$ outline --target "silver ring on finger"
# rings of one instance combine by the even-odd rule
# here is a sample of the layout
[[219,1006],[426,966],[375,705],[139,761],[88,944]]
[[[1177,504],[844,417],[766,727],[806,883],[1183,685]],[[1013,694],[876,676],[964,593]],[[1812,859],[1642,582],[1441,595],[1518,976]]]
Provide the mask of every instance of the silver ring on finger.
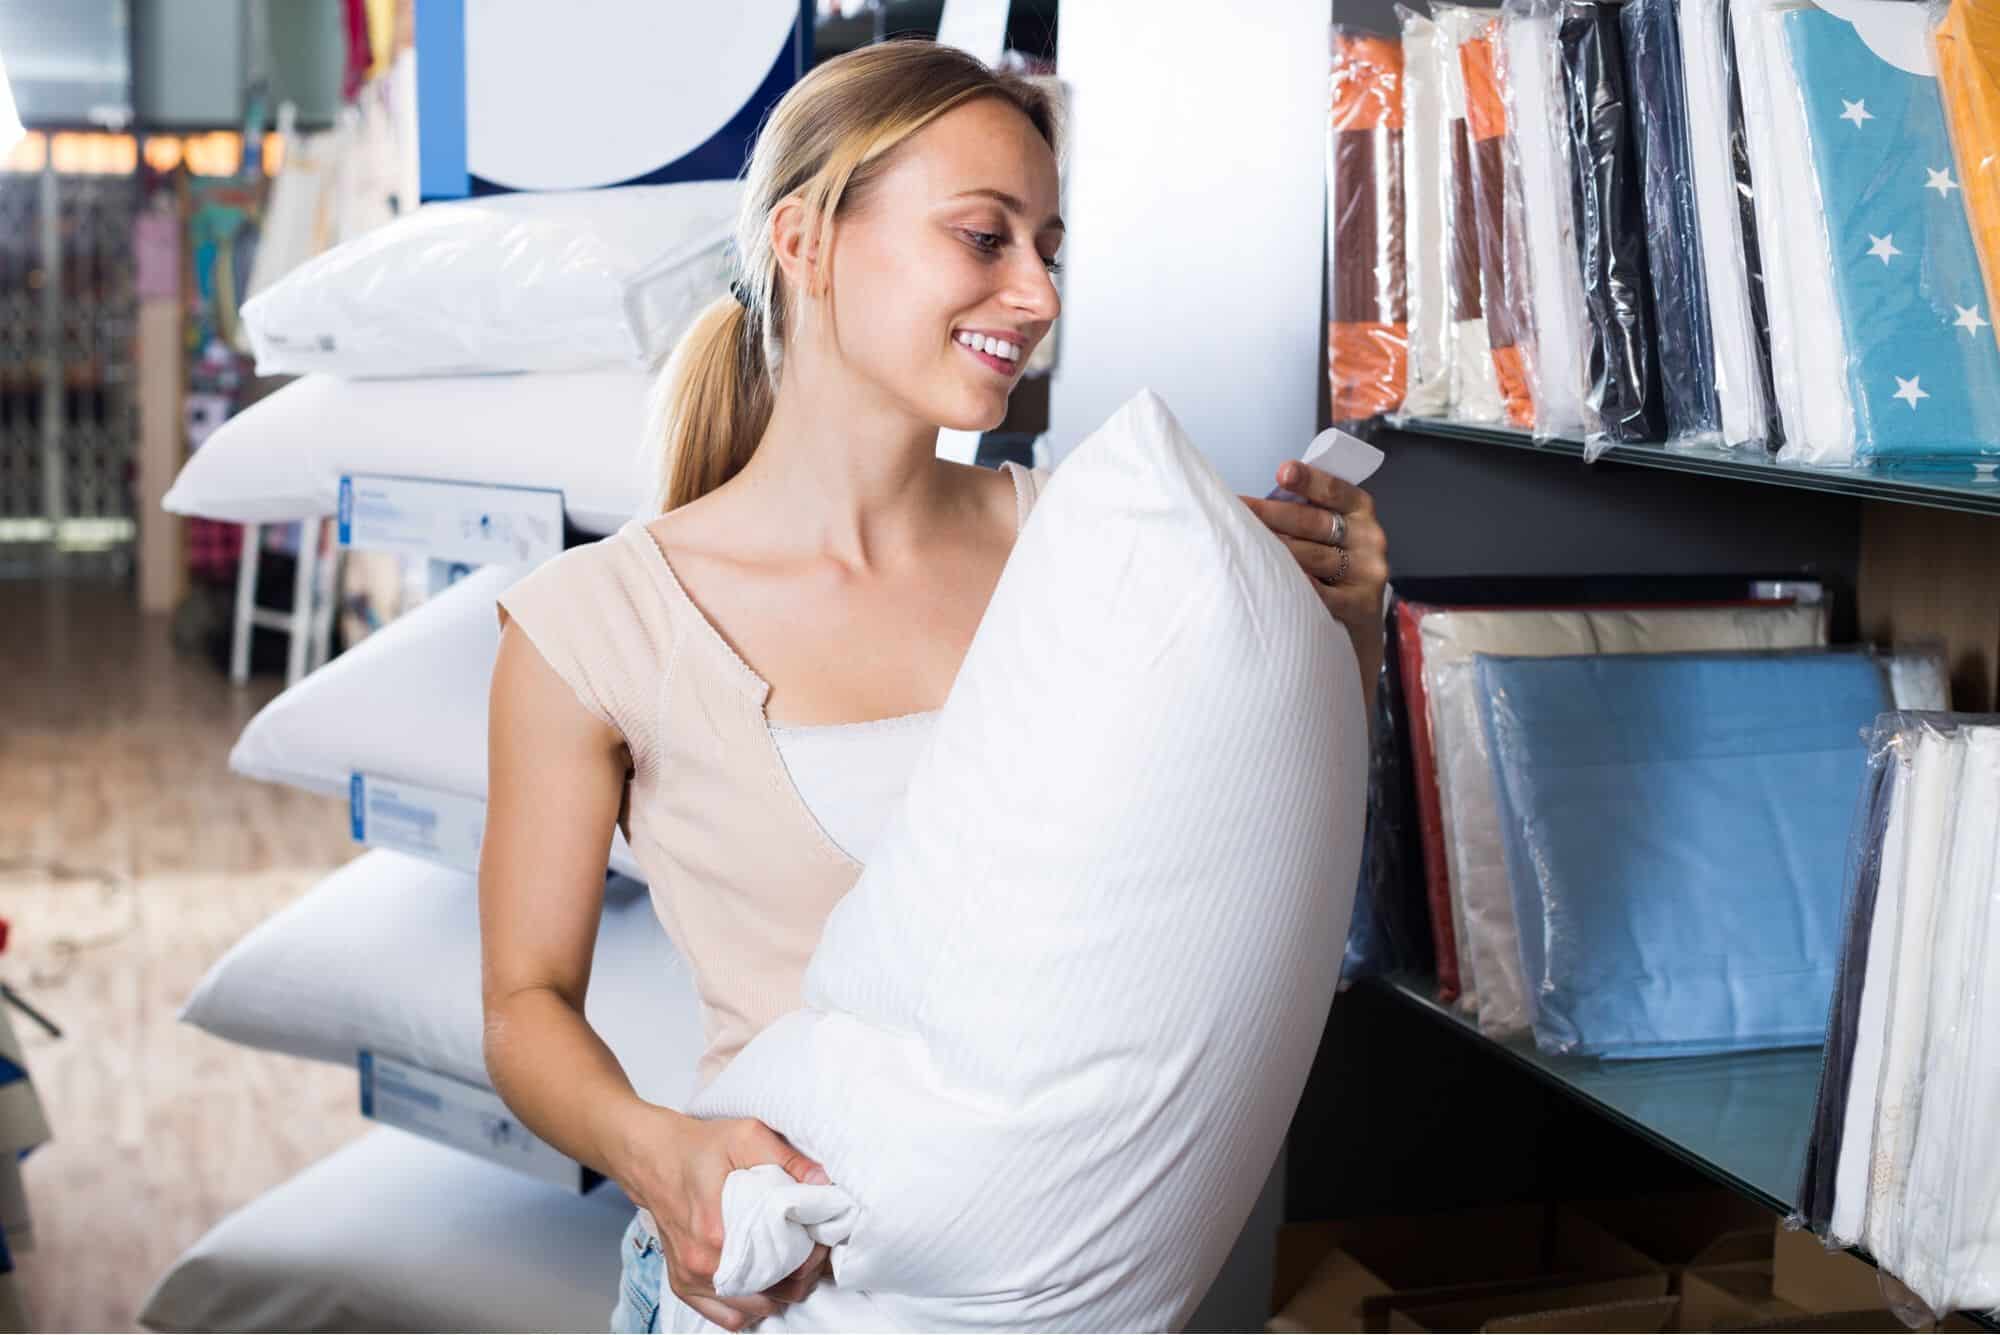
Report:
[[1331,545],[1344,547],[1346,538],[1348,534],[1348,521],[1344,514],[1336,512],[1331,515],[1332,521],[1332,527],[1329,541]]

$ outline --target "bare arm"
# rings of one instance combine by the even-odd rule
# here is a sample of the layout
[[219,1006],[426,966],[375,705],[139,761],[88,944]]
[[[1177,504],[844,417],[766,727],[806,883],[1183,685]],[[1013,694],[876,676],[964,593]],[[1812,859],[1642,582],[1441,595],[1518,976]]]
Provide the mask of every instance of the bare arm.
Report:
[[486,1063],[496,1090],[530,1130],[567,1155],[613,1177],[633,1120],[661,1112],[640,1101],[613,1055],[584,1018],[584,1003],[604,894],[604,869],[624,787],[626,752],[622,737],[584,708],[517,626],[503,628],[490,694],[488,813],[481,854],[479,884]]

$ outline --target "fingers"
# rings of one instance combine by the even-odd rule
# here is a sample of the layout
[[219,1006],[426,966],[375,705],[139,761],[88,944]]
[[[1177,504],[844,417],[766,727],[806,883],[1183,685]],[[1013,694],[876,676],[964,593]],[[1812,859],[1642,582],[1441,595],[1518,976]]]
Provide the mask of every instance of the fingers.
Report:
[[815,1246],[804,1263],[782,1282],[765,1291],[765,1295],[780,1303],[788,1304],[804,1301],[816,1285],[830,1250],[825,1244]]
[[[1278,474],[1279,485],[1317,505],[1343,514],[1372,513],[1373,503],[1367,492],[1321,469],[1292,461],[1280,467]],[[1287,482],[1288,473],[1295,479]]]
[[732,1331],[742,1330],[749,1322],[749,1318],[718,1299],[681,1294],[676,1290],[676,1295],[684,1303],[710,1322]]
[[811,1185],[830,1185],[830,1179],[822,1165],[800,1151],[784,1137],[760,1121],[748,1119],[744,1122],[745,1134],[736,1154],[735,1167],[748,1167],[768,1163],[777,1164],[795,1181]]

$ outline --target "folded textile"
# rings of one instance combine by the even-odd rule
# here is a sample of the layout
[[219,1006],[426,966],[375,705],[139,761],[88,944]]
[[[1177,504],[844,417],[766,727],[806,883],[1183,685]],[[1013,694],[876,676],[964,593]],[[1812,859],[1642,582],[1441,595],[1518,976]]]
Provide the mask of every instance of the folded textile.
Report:
[[1593,456],[1612,443],[1661,439],[1665,433],[1640,171],[1617,7],[1586,0],[1568,0],[1558,30],[1571,161],[1571,184],[1586,300],[1591,315],[1588,401],[1600,422],[1586,439],[1587,452]]
[[1771,379],[1768,317],[1765,307],[1763,263],[1756,230],[1756,192],[1744,138],[1742,106],[1724,0],[1678,0],[1678,19],[1687,120],[1690,180],[1699,232],[1702,286],[1713,340],[1715,387],[1722,443],[1731,447],[1763,448],[1783,441]]
[[1482,295],[1494,371],[1508,423],[1521,428],[1534,428],[1536,418],[1530,370],[1534,355],[1520,183],[1514,176],[1514,155],[1500,44],[1501,22],[1487,12],[1447,7],[1441,20],[1454,41],[1466,95],[1469,159]]
[[1938,462],[2000,456],[2000,354],[1944,119],[1924,8],[1893,0],[1854,0],[1842,12],[1868,24],[1868,38],[1848,19],[1812,6],[1784,10],[1778,18],[1800,96],[1846,345],[1845,381],[1853,406],[1853,461]]
[[1536,438],[1582,438],[1595,420],[1586,410],[1588,315],[1578,255],[1566,139],[1566,121],[1552,0],[1507,0],[1502,27],[1506,94],[1514,172],[1518,181],[1527,262],[1534,354],[1529,367],[1529,385],[1535,408]]
[[1404,413],[1413,416],[1439,415],[1447,409],[1451,391],[1452,342],[1450,335],[1450,236],[1446,221],[1450,162],[1443,100],[1441,52],[1435,24],[1427,17],[1399,6],[1404,61],[1402,166],[1405,206],[1406,303],[1408,327],[1408,366]]
[[1989,1051],[2000,1013],[2000,833],[1990,816],[2000,801],[2000,720],[1987,716],[1897,712],[1880,718],[1871,734],[1871,788],[1855,827],[1847,932],[1800,1199],[1799,1220],[1840,1245],[1861,1245],[1936,1312],[2000,1305],[2000,1162],[1984,1151],[1992,1101],[2000,1095],[2000,1068]]
[[1541,656],[1810,648],[1826,642],[1826,619],[1823,607],[1771,603],[1699,607],[1435,610],[1420,618],[1421,659],[1431,719],[1442,843],[1449,871],[1449,890],[1463,942],[1462,989],[1472,995],[1482,1031],[1496,1036],[1520,1032],[1533,1021],[1535,995],[1525,986],[1490,755],[1482,727],[1476,655]]
[[1404,272],[1404,189],[1401,173],[1404,116],[1402,46],[1397,40],[1336,27],[1332,34],[1331,119],[1328,135],[1329,307],[1328,355],[1332,409],[1335,421],[1362,420],[1401,408],[1407,385],[1408,335]]
[[1500,422],[1507,411],[1492,354],[1493,343],[1488,321],[1487,298],[1480,260],[1480,208],[1473,173],[1473,145],[1467,84],[1458,54],[1458,35],[1468,22],[1477,20],[1459,5],[1434,4],[1447,169],[1445,203],[1450,307],[1451,373],[1451,415],[1469,422]]
[[[1988,313],[2000,308],[2000,11],[1987,0],[1952,0],[1934,35],[1939,80],[1947,126],[1985,286]],[[2000,326],[1991,331],[2000,338]]]
[[1479,656],[1482,719],[1491,753],[1525,980],[1536,998],[1534,1037],[1543,1050],[1620,1058],[1667,1056],[1821,1043],[1837,964],[1845,839],[1868,764],[1860,734],[1890,703],[1885,675],[1871,654],[1812,652],[1519,658]]
[[1779,458],[1789,462],[1836,464],[1852,461],[1853,409],[1847,388],[1844,331],[1833,286],[1833,266],[1819,204],[1798,84],[1777,23],[1791,0],[1727,0],[1749,168],[1756,182],[1755,226],[1764,267],[1772,377],[1784,439]]
[[1703,275],[1702,240],[1693,188],[1687,100],[1675,0],[1627,0],[1620,12],[1629,83],[1634,99],[1634,135],[1641,174],[1665,416],[1670,443],[1709,447],[1721,442],[1720,409],[1716,391],[1717,370]]

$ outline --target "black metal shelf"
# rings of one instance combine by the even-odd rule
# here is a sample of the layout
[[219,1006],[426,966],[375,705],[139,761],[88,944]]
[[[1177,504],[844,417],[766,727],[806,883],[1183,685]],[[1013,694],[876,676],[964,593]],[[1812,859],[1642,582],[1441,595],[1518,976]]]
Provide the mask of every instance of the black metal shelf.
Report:
[[[1614,444],[1600,456],[1600,462],[1620,463],[1884,501],[1987,515],[2000,515],[2000,467],[1986,465],[1949,470],[1834,468],[1785,463],[1741,452],[1714,449],[1672,448],[1658,443]],[[1504,427],[1429,418],[1390,419],[1392,429],[1582,459],[1584,442],[1567,438],[1538,442],[1529,433]]]

